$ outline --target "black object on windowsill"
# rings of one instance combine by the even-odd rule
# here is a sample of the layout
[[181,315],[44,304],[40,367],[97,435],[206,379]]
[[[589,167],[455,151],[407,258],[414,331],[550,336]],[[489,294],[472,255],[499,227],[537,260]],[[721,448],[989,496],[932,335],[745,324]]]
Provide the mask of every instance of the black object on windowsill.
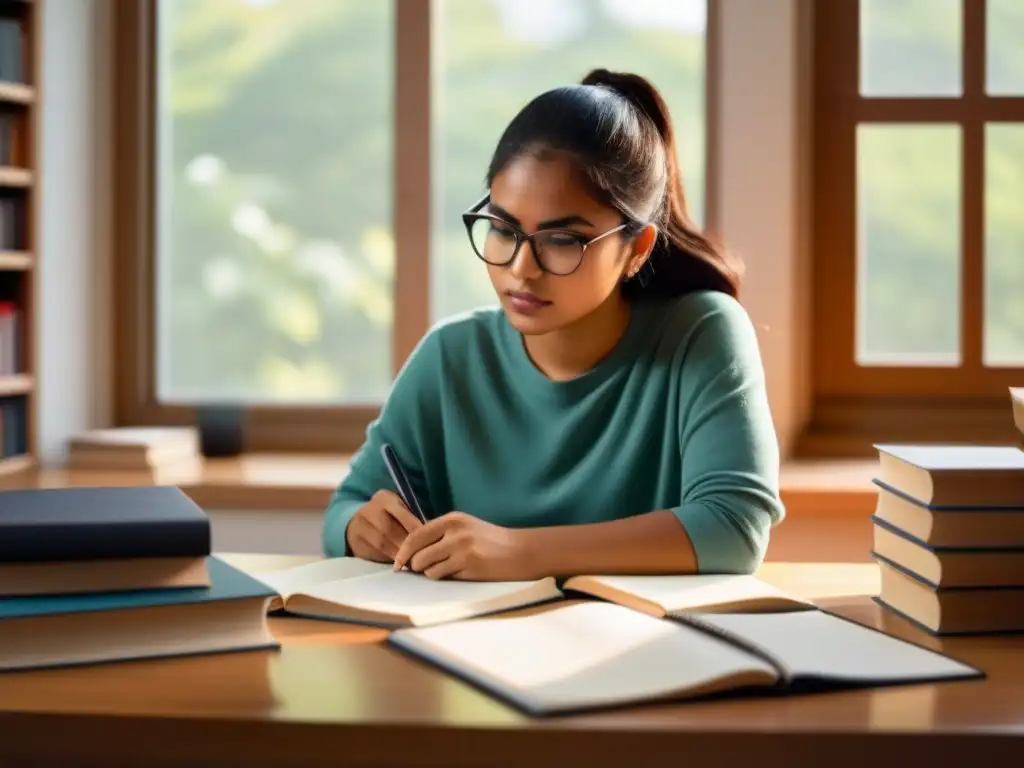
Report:
[[241,455],[243,448],[244,409],[241,405],[211,404],[196,407],[196,417],[199,433],[201,454],[208,458],[231,457]]

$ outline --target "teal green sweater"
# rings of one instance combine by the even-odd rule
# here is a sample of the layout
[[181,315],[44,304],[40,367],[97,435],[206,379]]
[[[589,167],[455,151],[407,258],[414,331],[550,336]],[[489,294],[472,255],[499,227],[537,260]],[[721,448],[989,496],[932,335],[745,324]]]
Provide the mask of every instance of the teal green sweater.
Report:
[[457,510],[505,527],[532,527],[603,522],[658,510],[671,510],[689,533],[701,572],[752,572],[763,560],[771,528],[785,514],[779,496],[779,456],[756,336],[749,317],[737,301],[719,292],[702,292],[671,300],[638,300],[628,328],[613,352],[588,373],[569,381],[551,381],[532,364],[518,335],[499,308],[480,310],[439,323],[421,341],[394,382],[390,395],[326,510],[323,532],[324,551],[331,556],[347,554],[346,527],[357,510],[380,488],[395,490],[379,453],[382,442],[392,443],[430,516]]

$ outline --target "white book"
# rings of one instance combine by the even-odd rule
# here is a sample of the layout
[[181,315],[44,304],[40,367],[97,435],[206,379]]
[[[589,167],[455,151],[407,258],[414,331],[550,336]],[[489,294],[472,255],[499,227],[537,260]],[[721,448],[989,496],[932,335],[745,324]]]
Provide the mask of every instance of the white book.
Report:
[[529,581],[485,582],[431,579],[408,570],[394,572],[391,565],[340,556],[276,571],[252,574],[279,593],[271,608],[306,617],[345,620],[396,627],[437,624],[513,609],[557,599],[573,592],[620,604],[656,617],[696,610],[707,612],[770,612],[814,609],[810,603],[786,594],[753,576],[711,575],[673,576],[574,576],[560,584],[552,577]]
[[392,645],[473,684],[535,716],[562,714],[619,706],[687,699],[747,689],[791,692],[828,687],[873,686],[983,677],[981,671],[958,661],[819,610],[780,613],[688,614],[679,620],[661,619],[616,604],[591,601],[560,606],[523,616],[467,620],[436,626],[395,630],[388,640]]

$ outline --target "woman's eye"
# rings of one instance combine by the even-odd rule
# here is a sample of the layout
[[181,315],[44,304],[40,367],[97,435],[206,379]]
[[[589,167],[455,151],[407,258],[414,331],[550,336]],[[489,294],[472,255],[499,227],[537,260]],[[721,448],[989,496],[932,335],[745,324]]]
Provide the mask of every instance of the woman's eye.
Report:
[[491,231],[499,236],[509,238],[513,238],[515,235],[513,230],[495,223],[491,223]]
[[549,235],[546,239],[549,244],[554,247],[565,247],[576,246],[580,244],[581,239],[575,236],[568,234]]

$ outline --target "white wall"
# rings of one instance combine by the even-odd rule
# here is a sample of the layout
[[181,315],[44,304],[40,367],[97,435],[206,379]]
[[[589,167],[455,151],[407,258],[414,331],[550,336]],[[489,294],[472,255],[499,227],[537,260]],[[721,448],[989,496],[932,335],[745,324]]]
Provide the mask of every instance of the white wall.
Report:
[[37,243],[40,251],[37,306],[41,315],[37,354],[39,383],[38,418],[39,455],[43,463],[61,462],[67,437],[80,430],[108,423],[111,417],[110,334],[109,161],[109,77],[105,74],[110,50],[109,0],[58,0],[42,3],[40,59],[37,64],[41,77],[40,132],[38,150],[40,166]]
[[788,454],[808,415],[810,395],[809,366],[808,214],[809,86],[810,63],[798,43],[810,41],[798,31],[810,18],[803,5],[808,0],[709,0],[719,4],[723,38],[720,48],[720,107],[717,168],[719,226],[725,241],[745,259],[747,268],[743,300],[756,323],[769,384],[769,396],[784,456]]
[[[42,205],[39,220],[41,292],[39,438],[43,462],[60,461],[67,437],[79,430],[108,423],[111,416],[110,338],[109,127],[107,119],[111,0],[53,0],[42,5]],[[805,195],[806,109],[800,92],[809,67],[797,47],[800,7],[808,0],[708,0],[719,3],[722,26],[719,156],[710,160],[718,172],[719,218],[722,235],[748,261],[744,301],[758,324],[774,416],[785,455],[805,419],[808,407],[806,269],[805,227],[800,202]]]

